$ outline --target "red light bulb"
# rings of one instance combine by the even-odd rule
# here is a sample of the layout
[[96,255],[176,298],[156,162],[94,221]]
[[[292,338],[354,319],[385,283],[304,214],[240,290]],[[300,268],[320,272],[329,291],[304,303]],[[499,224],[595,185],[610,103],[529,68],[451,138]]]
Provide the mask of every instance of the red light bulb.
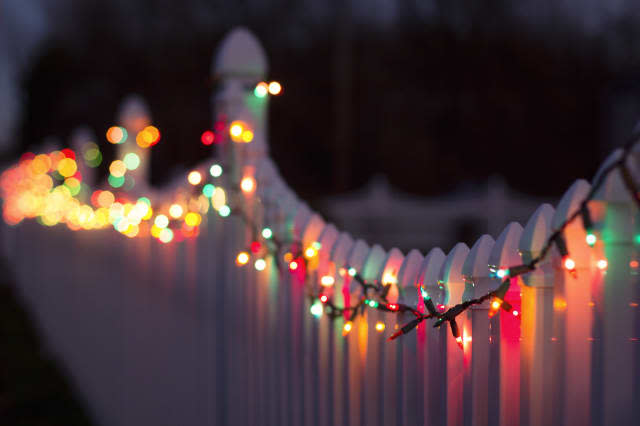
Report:
[[209,130],[206,131],[201,134],[201,141],[204,145],[208,146],[212,144],[215,140],[215,135],[213,131]]

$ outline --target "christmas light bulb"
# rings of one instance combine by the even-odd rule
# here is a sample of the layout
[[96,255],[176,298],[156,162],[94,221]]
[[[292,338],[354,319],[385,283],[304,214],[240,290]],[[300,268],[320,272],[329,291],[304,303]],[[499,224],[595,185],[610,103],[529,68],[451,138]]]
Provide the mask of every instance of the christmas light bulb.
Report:
[[292,271],[296,270],[298,267],[298,263],[295,261],[291,261],[289,264],[289,269]]
[[385,323],[378,321],[377,323],[376,321],[375,327],[376,331],[381,332],[383,332],[384,331],[386,327]]
[[516,310],[513,310],[512,314],[514,315],[512,316],[518,316],[519,314],[520,313]]
[[213,131],[210,130],[204,131],[201,136],[201,141],[203,144],[207,146],[213,144],[213,143],[215,139],[215,135]]
[[261,233],[262,237],[266,239],[270,239],[271,238],[273,234],[271,229],[267,227],[268,228],[264,228]]
[[399,305],[395,304],[388,304],[387,307],[390,311],[398,311],[399,309]]
[[241,122],[238,121],[234,121],[230,126],[229,131],[231,137],[235,139],[236,138],[240,137],[244,129],[244,127]]
[[241,181],[240,186],[243,192],[247,194],[251,193],[255,190],[256,183],[254,178],[250,176],[245,176]]
[[222,175],[223,170],[221,166],[217,164],[214,164],[210,167],[209,171],[212,177],[218,177]]
[[348,272],[349,276],[354,277],[356,274],[356,269],[352,267],[348,269]]
[[307,259],[309,259],[315,256],[317,252],[313,247],[309,247],[305,250],[304,254]]
[[489,318],[493,317],[500,309],[504,301],[500,298],[494,297],[490,305],[489,311],[488,314]]
[[326,303],[328,300],[328,296],[324,294],[322,294],[319,298],[322,303]]
[[597,240],[597,239],[596,235],[592,233],[588,233],[586,236],[586,242],[589,246],[593,247],[595,244]]
[[574,271],[575,271],[576,266],[575,261],[571,258],[567,256],[566,255],[563,259],[563,264],[564,268],[571,272]]
[[377,308],[379,306],[379,302],[378,302],[374,300],[365,300],[365,303],[372,308]]
[[496,272],[496,276],[501,279],[508,275],[508,269],[501,268]]
[[463,341],[462,337],[460,336],[459,336],[455,338],[455,340],[459,347],[464,350]]
[[335,282],[335,280],[332,276],[328,275],[324,275],[326,276],[321,277],[321,285],[327,287],[333,286]]
[[345,336],[349,334],[352,330],[353,329],[353,325],[352,321],[348,321],[344,324],[343,328],[342,335]]
[[382,278],[382,283],[383,285],[392,284],[396,284],[397,282],[397,278],[391,273],[385,273]]
[[259,271],[263,271],[266,267],[266,261],[263,259],[257,259],[254,264],[255,269]]
[[317,318],[321,317],[323,313],[323,307],[321,303],[317,302],[313,303],[310,308],[310,313]]
[[264,98],[268,93],[268,87],[267,83],[263,82],[259,82],[261,83],[258,83],[254,90],[254,95],[259,98]]
[[183,213],[183,207],[178,204],[174,204],[170,206],[169,211],[169,215],[174,218],[176,219],[181,217]]
[[608,263],[606,259],[601,259],[597,261],[597,265],[598,269],[603,270],[607,269],[608,265]]
[[249,259],[250,258],[248,253],[243,251],[238,254],[236,258],[236,263],[240,266],[246,265],[248,263]]
[[261,243],[257,241],[253,241],[250,245],[250,251],[253,253],[257,253],[260,251],[261,247]]
[[202,180],[202,178],[201,174],[197,171],[191,171],[188,175],[187,179],[190,184],[195,186],[199,184]]
[[272,95],[278,95],[281,93],[282,89],[282,88],[279,82],[275,81],[273,81],[269,83],[268,88],[268,92]]

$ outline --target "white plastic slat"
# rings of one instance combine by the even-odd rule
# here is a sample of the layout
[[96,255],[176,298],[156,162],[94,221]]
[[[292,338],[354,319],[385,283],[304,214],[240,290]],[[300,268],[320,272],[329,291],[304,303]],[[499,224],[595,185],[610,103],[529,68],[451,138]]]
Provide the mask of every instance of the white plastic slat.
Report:
[[[519,384],[520,370],[519,366],[520,356],[520,340],[521,302],[519,282],[518,278],[510,279],[511,285],[504,298],[512,307],[512,311],[508,312],[502,310],[492,318],[491,323],[492,338],[494,346],[499,352],[498,363],[500,367],[499,371],[492,371],[493,375],[499,377],[499,414],[506,424],[518,424],[520,416],[520,407]],[[494,268],[518,265],[522,263],[518,249],[523,229],[521,225],[515,222],[511,222],[505,228],[497,239],[488,261]],[[500,286],[501,280],[495,279],[495,287]]]
[[[554,370],[548,366],[552,364],[554,346],[552,341],[553,331],[553,296],[554,272],[551,268],[551,263],[547,261],[540,264],[538,269],[523,276],[522,296],[521,338],[521,372],[520,376],[521,386],[521,419],[523,423],[535,426],[541,426],[553,423]],[[550,204],[543,204],[532,215],[522,233],[519,244],[522,260],[527,263],[539,255],[541,250],[552,231],[551,226],[554,209]]]
[[[464,399],[464,414],[466,421],[471,421],[481,425],[489,424],[491,405],[493,398],[488,390],[496,387],[491,382],[496,382],[496,375],[491,370],[490,353],[490,327],[488,315],[488,301],[480,305],[474,305],[467,311],[464,334],[469,334],[473,339],[469,349],[465,355],[464,394],[470,396]],[[472,247],[462,268],[462,272],[465,282],[465,291],[463,295],[464,301],[479,297],[490,291],[492,285],[489,275],[488,263],[490,255],[495,243],[492,237],[488,235],[482,235]]]
[[[446,394],[446,426],[458,426],[463,424],[463,404],[464,398],[463,391],[465,352],[459,348],[457,343],[448,329],[448,324],[441,325],[441,332],[445,342],[446,372],[445,384]],[[445,288],[446,293],[447,305],[452,306],[462,302],[462,295],[464,291],[464,281],[462,275],[462,268],[470,249],[463,243],[458,243],[448,255],[440,271],[439,280]],[[458,325],[462,334],[465,326],[464,315],[457,318]]]

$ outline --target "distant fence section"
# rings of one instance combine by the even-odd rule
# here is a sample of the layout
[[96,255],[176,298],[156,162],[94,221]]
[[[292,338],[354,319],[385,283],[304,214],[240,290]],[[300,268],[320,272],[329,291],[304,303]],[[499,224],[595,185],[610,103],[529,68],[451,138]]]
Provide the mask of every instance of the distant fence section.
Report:
[[[484,235],[473,244],[458,243],[448,254],[436,247],[427,253],[387,250],[334,228],[295,196],[279,175],[267,152],[267,98],[257,99],[253,87],[266,77],[267,61],[259,42],[245,29],[236,29],[223,41],[212,67],[220,85],[212,100],[217,115],[213,121],[237,119],[251,124],[253,142],[221,145],[219,156],[202,162],[204,174],[214,161],[224,165],[226,184],[233,186],[249,175],[256,180],[255,194],[238,196],[246,215],[255,223],[270,227],[277,238],[320,247],[315,271],[306,276],[277,270],[274,256],[267,256],[264,270],[236,266],[236,256],[254,237],[237,215],[222,219],[212,208],[202,221],[198,237],[164,245],[151,238],[126,238],[110,229],[73,232],[61,227],[44,228],[30,221],[2,229],[4,251],[15,270],[20,291],[54,354],[63,361],[100,425],[434,425],[636,425],[635,407],[640,407],[639,214],[617,171],[611,174],[590,206],[599,239],[593,248],[585,244],[585,228],[579,220],[570,224],[564,235],[576,268],[575,277],[561,265],[561,256],[555,249],[539,269],[513,279],[507,296],[514,310],[488,318],[488,303],[472,307],[461,316],[462,350],[447,328],[424,322],[413,332],[389,343],[386,338],[411,318],[372,310],[354,320],[352,332],[343,337],[344,317],[313,316],[304,281],[333,275],[332,300],[342,307],[360,291],[340,269],[355,268],[366,281],[382,281],[387,274],[394,277],[389,301],[416,306],[419,302],[417,287],[424,287],[438,304],[449,307],[501,285],[492,271],[536,257],[551,232],[577,209],[591,187],[589,181],[576,180],[556,207],[543,203],[525,224],[511,223],[497,236]],[[147,183],[148,158],[147,163],[135,177]],[[522,164],[532,174],[545,165]],[[122,118],[123,127],[140,124]]]

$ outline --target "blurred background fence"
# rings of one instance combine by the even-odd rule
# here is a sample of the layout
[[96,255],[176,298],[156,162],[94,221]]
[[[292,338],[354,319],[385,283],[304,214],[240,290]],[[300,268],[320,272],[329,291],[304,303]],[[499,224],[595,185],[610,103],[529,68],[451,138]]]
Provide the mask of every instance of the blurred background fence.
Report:
[[[215,424],[326,425],[464,425],[633,424],[633,407],[640,405],[640,326],[638,278],[638,211],[615,171],[590,204],[600,239],[593,249],[585,243],[585,231],[579,220],[566,228],[568,249],[577,266],[577,279],[560,266],[561,256],[555,250],[538,271],[513,279],[508,298],[515,310],[488,319],[486,304],[469,309],[460,322],[463,339],[462,351],[446,328],[436,329],[423,322],[414,333],[392,342],[385,341],[398,324],[383,312],[371,311],[354,322],[353,331],[343,338],[344,319],[310,315],[304,280],[316,283],[323,275],[334,275],[333,298],[341,306],[359,290],[339,268],[354,267],[369,281],[393,276],[392,300],[416,306],[419,294],[416,286],[423,285],[440,305],[451,306],[499,286],[490,269],[519,264],[537,255],[550,233],[577,209],[591,187],[588,181],[577,180],[555,207],[542,203],[523,225],[513,222],[496,235],[484,235],[475,242],[459,243],[447,254],[437,247],[425,253],[414,250],[405,253],[353,238],[326,221],[295,196],[270,160],[267,139],[267,101],[256,103],[252,88],[267,75],[267,59],[258,41],[245,29],[236,29],[223,41],[212,67],[218,85],[212,101],[217,120],[242,119],[255,131],[253,143],[224,145],[217,158],[205,159],[199,167],[206,172],[214,161],[223,164],[225,185],[237,186],[242,177],[255,177],[256,193],[240,196],[237,201],[252,222],[271,228],[280,240],[300,241],[303,247],[320,242],[317,268],[307,276],[278,270],[270,257],[264,270],[236,267],[236,255],[254,237],[239,217],[219,218],[212,209],[204,219],[197,238],[163,245],[150,238],[128,239],[110,230],[72,232],[62,227],[44,228],[32,222],[2,228],[4,251],[16,272],[20,293],[35,317],[51,351],[62,360],[100,425],[190,425]],[[150,188],[143,167],[137,176],[142,188]],[[541,170],[545,165],[522,164],[529,174]],[[146,115],[144,108],[131,108],[131,114]],[[120,125],[134,126],[124,114]],[[380,321],[386,328],[380,332],[375,328]],[[399,324],[410,320],[398,315]],[[152,190],[160,198],[164,190]]]

